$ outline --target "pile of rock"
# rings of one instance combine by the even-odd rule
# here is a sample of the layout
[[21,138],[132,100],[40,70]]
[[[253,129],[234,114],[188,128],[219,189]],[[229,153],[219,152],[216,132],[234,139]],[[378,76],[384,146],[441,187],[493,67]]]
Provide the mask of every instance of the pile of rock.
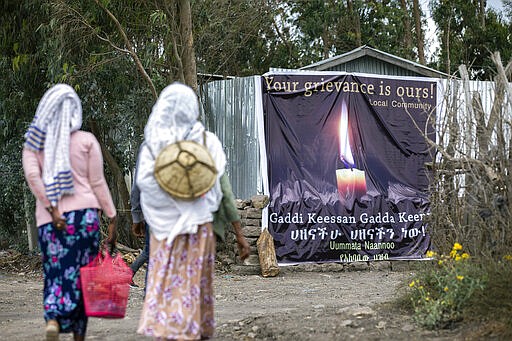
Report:
[[250,246],[250,256],[242,263],[238,256],[237,244],[232,226],[226,226],[226,238],[224,242],[219,241],[217,247],[217,260],[221,262],[223,266],[242,265],[250,267],[259,267],[259,261],[257,248],[256,244],[262,229],[262,209],[268,205],[269,199],[267,195],[256,195],[251,198],[246,200],[236,200],[237,207],[241,220],[242,231],[246,239]]

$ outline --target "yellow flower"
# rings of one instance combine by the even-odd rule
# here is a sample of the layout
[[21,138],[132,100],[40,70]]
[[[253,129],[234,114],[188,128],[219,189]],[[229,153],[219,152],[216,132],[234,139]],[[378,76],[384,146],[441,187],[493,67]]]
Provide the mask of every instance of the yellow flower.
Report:
[[462,245],[456,242],[455,244],[454,242],[453,249],[454,250],[462,250]]
[[455,261],[459,261],[463,258],[461,256],[457,255],[455,257]]
[[512,259],[512,255],[510,254],[508,254],[504,256],[503,259],[506,260],[511,261]]
[[440,265],[442,265],[443,264],[443,260],[439,260],[438,263]]
[[458,275],[456,276],[457,280],[462,281],[464,277],[465,276]]
[[425,301],[429,301],[431,299],[429,297],[425,297]]
[[446,292],[450,291],[449,290],[449,289],[446,285],[443,290]]
[[426,252],[426,257],[431,258],[435,256],[437,254],[433,251],[430,250]]
[[456,250],[452,250],[451,252],[450,250],[450,256],[451,258],[455,258],[456,254],[457,256],[457,251]]
[[409,285],[409,287],[414,287],[415,283],[414,279]]
[[467,259],[471,256],[467,253],[464,253],[460,256],[464,259]]

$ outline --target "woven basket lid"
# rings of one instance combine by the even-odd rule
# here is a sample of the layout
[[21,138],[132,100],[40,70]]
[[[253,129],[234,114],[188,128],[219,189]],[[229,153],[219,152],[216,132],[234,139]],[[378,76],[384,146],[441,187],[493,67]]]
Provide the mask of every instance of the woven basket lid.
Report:
[[183,140],[169,145],[160,152],[156,159],[154,173],[157,181],[162,188],[168,193],[174,197],[185,200],[192,200],[197,198],[204,194],[212,188],[215,182],[217,176],[217,172],[214,161],[207,149],[202,145],[196,142]]

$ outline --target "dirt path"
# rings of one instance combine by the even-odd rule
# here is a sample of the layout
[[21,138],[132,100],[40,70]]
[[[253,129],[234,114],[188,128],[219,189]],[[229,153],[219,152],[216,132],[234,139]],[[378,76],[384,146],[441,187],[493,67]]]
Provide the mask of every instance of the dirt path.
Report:
[[[242,267],[226,272],[217,271],[215,281],[217,334],[215,340],[383,340],[460,340],[456,331],[445,331],[441,334],[422,330],[413,323],[411,317],[402,315],[386,303],[397,297],[397,292],[404,289],[413,273],[407,266],[391,270],[387,267],[376,269],[372,267],[348,268],[338,264],[325,265],[311,265],[283,268],[276,278],[264,278]],[[41,306],[42,281],[40,275],[0,272],[0,340],[42,340],[44,325]],[[125,341],[145,339],[136,332],[143,299],[143,289],[131,288],[127,316],[121,320],[109,320],[93,318],[89,319],[88,340],[120,340]],[[144,270],[137,273],[136,282],[143,283]],[[71,336],[67,335],[60,340],[72,340]]]

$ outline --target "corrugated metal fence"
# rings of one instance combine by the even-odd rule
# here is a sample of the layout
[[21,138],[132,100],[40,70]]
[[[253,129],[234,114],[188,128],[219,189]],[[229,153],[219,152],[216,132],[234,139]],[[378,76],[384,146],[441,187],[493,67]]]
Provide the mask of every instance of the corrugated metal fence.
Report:
[[[459,157],[463,154],[467,157],[475,157],[476,149],[477,144],[475,140],[477,135],[478,124],[478,117],[473,111],[473,101],[476,93],[480,98],[486,124],[487,124],[495,99],[495,91],[496,83],[488,81],[470,81],[466,83],[460,80],[441,80],[442,87],[441,95],[444,95],[437,126],[438,134],[443,135],[441,131],[444,127],[444,141],[438,141],[442,145],[447,143],[448,135],[448,122],[442,122],[447,116],[443,114],[451,108],[456,108],[458,124],[458,133],[459,135],[457,152],[461,154],[454,156]],[[496,134],[496,129],[500,129],[504,135],[506,146],[501,146],[508,150],[510,146],[508,144],[512,135],[511,126],[507,123],[512,120],[512,105],[505,94],[503,104],[496,109],[501,110],[501,117],[498,119],[506,124],[494,128],[490,143],[493,145],[497,143]],[[512,91],[512,83],[509,83],[509,91]]]
[[259,143],[255,107],[255,82],[260,79],[257,75],[251,77],[237,78],[210,82],[202,86],[200,95],[202,104],[202,119],[207,129],[215,133],[223,144],[228,163],[226,172],[230,178],[235,197],[242,199],[247,199],[262,192],[259,152]]

